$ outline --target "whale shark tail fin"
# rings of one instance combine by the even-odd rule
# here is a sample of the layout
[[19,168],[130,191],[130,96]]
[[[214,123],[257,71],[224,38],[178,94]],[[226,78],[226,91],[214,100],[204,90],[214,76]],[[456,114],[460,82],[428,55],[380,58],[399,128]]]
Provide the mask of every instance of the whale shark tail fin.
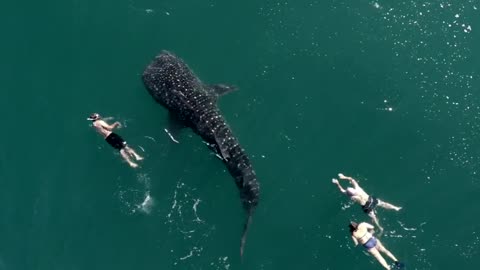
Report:
[[253,210],[249,210],[246,222],[244,226],[244,227],[241,240],[240,253],[241,258],[243,259],[244,248],[245,246],[248,230],[252,221]]

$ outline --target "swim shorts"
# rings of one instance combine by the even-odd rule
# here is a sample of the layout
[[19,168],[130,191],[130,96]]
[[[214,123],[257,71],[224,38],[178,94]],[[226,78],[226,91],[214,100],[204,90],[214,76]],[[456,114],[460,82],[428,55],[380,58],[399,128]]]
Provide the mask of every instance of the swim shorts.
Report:
[[369,196],[368,200],[367,201],[363,206],[362,204],[362,210],[367,214],[368,214],[373,211],[378,204],[378,199],[373,196]]
[[375,247],[377,245],[377,241],[375,237],[372,236],[365,244],[362,245],[368,250]]
[[112,132],[112,133],[105,138],[106,142],[112,146],[114,148],[118,150],[120,150],[126,147],[127,143],[118,135]]

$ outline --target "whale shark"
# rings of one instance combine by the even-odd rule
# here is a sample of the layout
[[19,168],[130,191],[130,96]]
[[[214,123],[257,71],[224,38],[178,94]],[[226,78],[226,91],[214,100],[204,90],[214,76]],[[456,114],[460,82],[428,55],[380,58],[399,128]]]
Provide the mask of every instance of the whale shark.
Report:
[[249,158],[223,117],[217,105],[219,97],[235,90],[236,87],[224,84],[205,84],[198,78],[182,59],[167,51],[163,51],[152,60],[143,72],[142,79],[147,90],[156,102],[168,109],[172,121],[179,123],[183,126],[191,129],[195,133],[200,136],[209,147],[222,161],[233,178],[239,191],[242,204],[246,212],[246,219],[243,229],[240,246],[240,254],[242,258],[248,230],[251,223],[253,214],[259,200],[259,185],[256,175]]

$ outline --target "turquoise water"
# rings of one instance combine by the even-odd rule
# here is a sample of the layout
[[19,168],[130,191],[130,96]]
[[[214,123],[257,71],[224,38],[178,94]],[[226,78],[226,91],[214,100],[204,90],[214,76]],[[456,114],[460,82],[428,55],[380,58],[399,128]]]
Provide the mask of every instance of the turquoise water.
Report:
[[[381,242],[411,269],[478,269],[480,220],[475,216],[480,182],[479,169],[480,98],[479,91],[480,40],[477,32],[480,1],[149,1],[88,1],[4,2],[0,11],[0,53],[1,111],[4,116],[0,158],[0,269],[373,269],[382,268],[359,248],[353,248],[346,226],[350,220],[368,221],[367,217],[336,190],[330,180],[340,172],[354,176],[368,192],[404,208],[398,213],[380,209],[378,214],[385,229]],[[181,132],[175,145],[164,131],[168,124],[166,110],[154,102],[142,85],[140,74],[153,57],[164,48],[181,56],[204,82],[234,84],[241,90],[220,98],[219,107],[252,160],[261,184],[261,198],[247,241],[243,264],[239,257],[239,244],[244,215],[234,183],[222,164],[189,129]],[[147,158],[139,170],[132,170],[94,131],[85,119],[93,110],[125,124],[117,132]]]

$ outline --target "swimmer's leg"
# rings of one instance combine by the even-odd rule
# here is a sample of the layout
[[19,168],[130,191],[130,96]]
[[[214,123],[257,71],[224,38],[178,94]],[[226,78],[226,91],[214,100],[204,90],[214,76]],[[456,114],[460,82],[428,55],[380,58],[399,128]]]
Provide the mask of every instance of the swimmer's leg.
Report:
[[388,250],[384,247],[382,243],[377,239],[377,246],[376,246],[379,251],[385,254],[389,257],[396,262],[398,262],[397,258]]
[[129,154],[134,157],[137,161],[143,160],[144,158],[137,154],[133,149],[128,146],[126,146],[125,149],[127,152]]
[[120,153],[123,158],[130,166],[134,168],[138,167],[138,165],[130,160],[130,158],[125,149],[121,149],[120,152]]
[[372,220],[379,229],[381,233],[384,230],[382,226],[379,223],[379,221],[376,215],[374,210],[372,211],[367,215],[372,218]]
[[[388,265],[386,261],[377,249],[376,247],[372,248],[367,251],[374,256],[377,260],[385,269],[389,270],[391,269],[389,265]],[[378,239],[377,242],[378,244]]]
[[389,203],[385,202],[381,200],[378,200],[378,206],[379,206],[386,209],[399,211],[402,207],[395,206]]

